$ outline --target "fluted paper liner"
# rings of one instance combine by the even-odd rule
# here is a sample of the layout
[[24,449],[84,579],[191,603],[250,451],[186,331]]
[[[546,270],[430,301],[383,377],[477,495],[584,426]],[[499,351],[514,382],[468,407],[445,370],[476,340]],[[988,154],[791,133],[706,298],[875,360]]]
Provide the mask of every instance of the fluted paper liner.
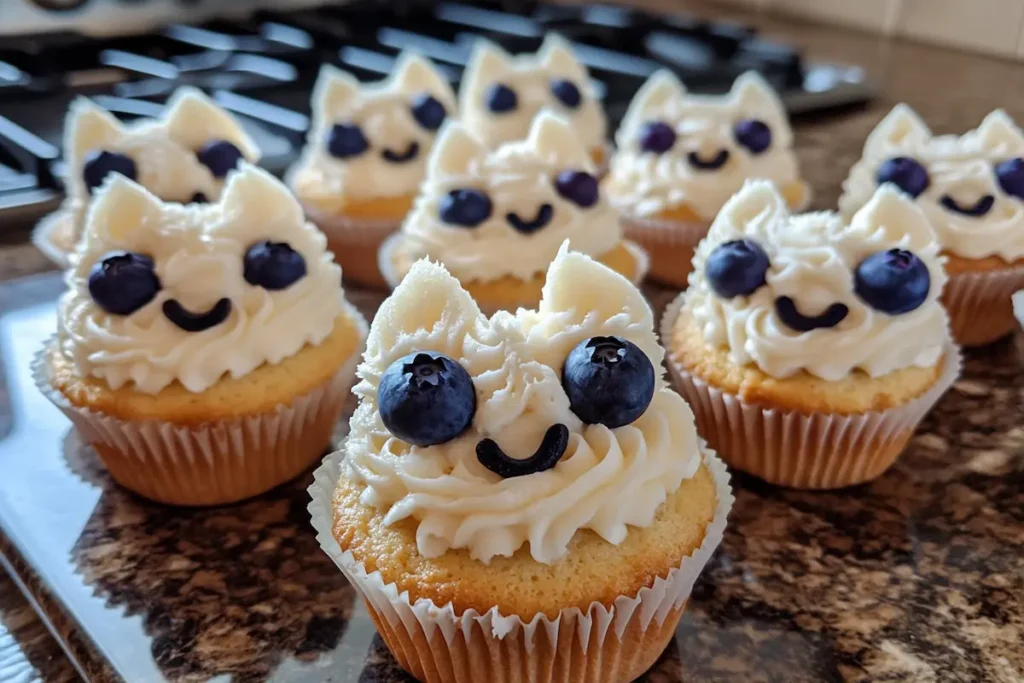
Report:
[[739,397],[711,386],[682,367],[672,356],[673,331],[685,294],[681,294],[667,308],[662,318],[661,339],[667,350],[666,365],[678,389],[694,411],[699,432],[730,466],[745,471],[773,484],[802,489],[835,489],[862,483],[878,477],[889,468],[903,450],[919,423],[960,374],[961,355],[958,347],[951,342],[944,352],[942,373],[933,386],[923,394],[901,406],[885,410],[848,415],[777,410],[745,403]]
[[954,339],[963,346],[978,346],[992,342],[1011,333],[1016,327],[1013,306],[1011,299],[1014,293],[1024,289],[1024,264],[1015,267],[994,271],[961,273],[950,275],[942,296],[942,301],[950,316]]
[[[136,493],[156,501],[178,505],[212,505],[228,503],[258,495],[297,476],[318,458],[331,443],[331,436],[355,379],[355,368],[362,355],[362,342],[329,381],[270,412],[183,426],[160,420],[123,420],[86,407],[75,406],[52,385],[49,355],[56,338],[49,339],[32,360],[32,376],[39,390],[69,418],[84,440],[92,445],[115,481]],[[344,313],[353,317],[363,341],[366,337],[367,323],[354,308],[348,307]]]
[[64,209],[60,208],[41,219],[33,229],[31,236],[32,244],[38,249],[52,262],[63,270],[70,268],[70,257],[73,252],[73,245],[62,245],[58,236],[62,230],[68,229],[67,222],[72,220],[72,213]]
[[414,599],[406,592],[399,593],[396,584],[386,584],[377,570],[371,573],[348,551],[343,551],[333,535],[333,495],[341,473],[343,453],[332,453],[314,473],[309,510],[319,544],[363,597],[383,639],[404,669],[430,683],[552,683],[563,681],[578,683],[617,683],[631,680],[651,666],[670,640],[695,581],[720,542],[734,498],[725,465],[706,447],[703,458],[715,481],[717,501],[714,517],[707,527],[701,546],[663,577],[633,595],[619,596],[609,608],[596,601],[584,612],[578,608],[564,608],[554,620],[540,613],[527,623],[516,616],[503,616],[496,606],[482,614],[470,609],[459,615],[450,604],[440,606],[425,598]]
[[650,278],[663,284],[680,288],[686,288],[688,276],[692,270],[692,260],[696,247],[706,235],[710,226],[710,221],[676,221],[647,218],[624,216],[622,221],[625,235],[639,244],[650,256]]

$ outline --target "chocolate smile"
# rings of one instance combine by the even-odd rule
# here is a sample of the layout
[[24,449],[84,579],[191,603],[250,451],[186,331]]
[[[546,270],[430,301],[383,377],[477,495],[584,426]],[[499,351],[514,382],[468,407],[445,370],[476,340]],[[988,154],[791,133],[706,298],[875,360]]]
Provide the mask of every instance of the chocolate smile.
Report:
[[521,460],[513,459],[506,455],[494,440],[487,438],[481,440],[476,447],[477,458],[484,467],[505,479],[536,473],[553,468],[563,456],[568,445],[569,435],[568,428],[562,424],[554,424],[547,430],[538,449],[533,456]]
[[200,332],[213,327],[223,322],[229,316],[231,309],[231,303],[229,299],[222,297],[212,308],[205,312],[197,314],[185,309],[175,298],[164,302],[162,309],[165,317],[181,329],[187,332]]
[[414,141],[409,144],[405,151],[401,152],[396,152],[389,148],[382,149],[381,155],[386,161],[397,164],[406,163],[416,158],[419,152],[419,144]]
[[955,199],[948,195],[944,195],[940,200],[941,205],[948,210],[957,213],[973,217],[978,217],[983,216],[991,210],[994,204],[994,197],[991,195],[983,195],[973,206],[961,206]]
[[698,152],[694,151],[689,153],[687,158],[690,165],[699,170],[715,170],[721,168],[728,160],[730,155],[728,150],[722,149],[713,158],[705,160],[701,158]]
[[846,305],[839,303],[832,304],[828,309],[818,316],[806,316],[800,313],[793,299],[783,296],[776,299],[775,303],[776,311],[781,321],[793,330],[800,332],[806,332],[818,329],[836,327],[847,315],[849,310]]
[[526,234],[530,234],[544,227],[550,222],[553,217],[553,207],[546,203],[541,206],[533,219],[528,221],[524,220],[515,212],[511,212],[506,215],[506,219],[516,231]]

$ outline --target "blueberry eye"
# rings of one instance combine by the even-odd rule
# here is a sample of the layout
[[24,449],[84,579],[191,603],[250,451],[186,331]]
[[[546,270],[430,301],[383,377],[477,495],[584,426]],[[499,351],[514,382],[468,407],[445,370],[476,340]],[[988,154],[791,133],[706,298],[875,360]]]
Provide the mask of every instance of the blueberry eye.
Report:
[[921,195],[929,185],[929,178],[927,170],[916,160],[908,157],[895,157],[887,160],[880,166],[876,174],[876,180],[879,185],[887,182],[895,184],[905,193],[915,198]]
[[556,79],[551,82],[551,90],[553,95],[565,106],[571,109],[578,108],[582,100],[581,94],[578,88],[572,81],[561,79]]
[[734,135],[738,143],[754,154],[759,154],[764,152],[770,147],[772,140],[772,136],[771,129],[764,122],[754,119],[746,119],[737,123],[734,128]]
[[997,165],[995,170],[999,184],[1003,191],[1009,195],[1024,199],[1024,159],[1018,158],[1014,158],[1002,162]]
[[638,346],[622,338],[596,336],[583,341],[569,353],[562,370],[562,385],[569,399],[571,410],[584,422],[590,424],[602,424],[610,428],[617,428],[632,423],[644,413],[653,398],[655,386],[655,371],[650,359]]
[[203,165],[207,167],[215,178],[223,178],[238,167],[239,163],[244,159],[242,152],[233,143],[223,140],[210,140],[197,153],[197,158]]
[[361,155],[370,147],[368,142],[358,125],[342,124],[335,124],[329,132],[327,143],[328,152],[333,156],[340,159],[344,159]]
[[385,426],[393,435],[408,443],[419,446],[437,445],[455,439],[470,426],[476,410],[476,394],[470,375],[459,363],[439,353],[430,351],[410,354],[392,363],[381,377],[378,390],[378,403],[380,415]]
[[470,188],[451,190],[440,200],[439,215],[442,221],[448,224],[471,228],[479,225],[487,220],[492,214],[492,203],[487,194],[480,190]]
[[306,275],[306,265],[303,257],[286,243],[281,242],[261,241],[250,246],[244,257],[244,278],[249,284],[273,291],[286,289]]
[[155,272],[153,260],[148,256],[132,252],[118,251],[108,253],[90,269],[88,280],[89,294],[99,307],[110,314],[126,316],[138,310],[153,300],[161,289],[161,284]]
[[927,298],[930,287],[930,274],[925,264],[912,252],[899,249],[893,249],[872,254],[858,265],[855,272],[855,291],[858,297],[873,308],[891,315],[896,315],[909,312],[921,306]]
[[515,110],[518,104],[518,97],[514,90],[501,83],[497,83],[490,86],[486,95],[486,105],[489,110],[494,113],[506,113]]
[[566,170],[562,172],[556,177],[555,186],[559,195],[583,208],[587,208],[596,204],[599,198],[599,184],[595,177],[583,171]]
[[639,133],[639,144],[642,151],[658,154],[665,153],[673,147],[676,141],[676,134],[672,127],[663,122],[657,121],[652,121],[644,124]]
[[89,152],[84,161],[82,173],[83,179],[87,188],[90,193],[103,184],[107,176],[113,173],[119,174],[131,180],[137,180],[137,168],[135,163],[130,157],[120,154],[103,150]]
[[726,299],[753,294],[758,289],[766,283],[766,275],[770,264],[768,256],[757,243],[746,239],[740,239],[719,244],[710,254],[705,265],[705,275],[711,288],[718,296]]
[[447,115],[447,111],[442,103],[428,93],[423,93],[415,98],[412,102],[412,113],[417,122],[425,129],[433,131],[438,130],[444,121]]

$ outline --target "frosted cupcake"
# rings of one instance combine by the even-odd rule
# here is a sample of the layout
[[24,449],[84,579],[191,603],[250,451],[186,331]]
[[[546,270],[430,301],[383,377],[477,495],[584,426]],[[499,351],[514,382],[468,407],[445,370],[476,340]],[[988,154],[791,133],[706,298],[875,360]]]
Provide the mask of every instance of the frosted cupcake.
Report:
[[594,257],[637,283],[646,271],[646,254],[623,238],[617,211],[601,196],[590,158],[568,122],[546,111],[536,118],[528,139],[502,146],[491,152],[460,123],[450,123],[442,132],[414,209],[398,233],[387,241],[380,251],[380,268],[393,288],[420,257],[441,262],[487,311],[535,306],[540,299],[544,275],[563,241],[569,239],[574,249]]
[[399,227],[412,205],[426,170],[426,162],[440,126],[456,110],[455,95],[447,80],[429,60],[408,52],[399,59],[390,77],[378,83],[361,84],[348,73],[326,64],[321,70],[312,97],[313,120],[305,150],[289,176],[289,183],[305,206],[308,215],[327,234],[329,245],[349,282],[372,287],[384,287],[375,257],[382,241]]
[[801,210],[810,200],[810,191],[799,175],[790,127],[784,107],[770,86],[757,73],[749,72],[736,79],[729,93],[722,96],[691,95],[671,72],[664,70],[654,74],[636,94],[616,135],[617,150],[612,160],[607,189],[611,202],[623,212],[627,236],[642,245],[651,256],[651,278],[673,287],[685,287],[694,249],[723,205],[749,178],[765,178],[777,184],[792,209]]
[[547,109],[568,119],[589,153],[595,166],[602,172],[608,159],[607,146],[607,120],[592,85],[588,71],[576,58],[569,43],[555,34],[547,34],[538,53],[513,57],[492,42],[478,39],[470,59],[459,93],[460,119],[470,131],[492,149],[509,142],[522,140],[528,135],[534,118],[543,110]]
[[988,115],[978,128],[959,136],[933,136],[924,122],[906,105],[900,104],[879,124],[866,141],[863,154],[844,183],[839,205],[842,212],[851,214],[864,204],[880,183],[893,183],[916,202],[928,217],[940,240],[949,281],[942,299],[950,315],[954,337],[963,345],[980,345],[996,340],[1016,329],[1010,295],[1024,287],[1024,132],[1000,109]]
[[110,179],[97,193],[58,307],[58,332],[36,358],[33,369],[38,386],[72,421],[118,482],[146,498],[181,505],[221,504],[259,494],[297,475],[322,454],[343,406],[367,329],[364,319],[343,300],[340,268],[333,262],[322,233],[303,219],[301,207],[284,185],[257,168],[247,165],[230,177],[219,203],[185,205],[161,202],[149,191],[121,176]]
[[695,254],[689,289],[665,311],[662,334],[679,388],[694,410],[699,431],[730,465],[777,484],[801,488],[835,488],[867,481],[882,474],[902,451],[920,420],[953,382],[959,370],[959,352],[951,339],[946,314],[938,299],[945,281],[939,244],[923,213],[893,187],[881,187],[849,223],[830,211],[791,216],[786,200],[768,181],[752,181],[726,204]]
[[65,180],[67,196],[61,207],[41,222],[34,232],[32,241],[52,260],[65,269],[82,232],[92,196],[110,175],[120,175],[137,182],[164,201],[182,203],[202,203],[218,200],[228,174],[244,161],[257,162],[260,156],[258,148],[233,117],[196,88],[182,87],[177,90],[168,102],[162,117],[123,124],[112,114],[85,98],[74,100],[65,122],[64,150],[67,172]]
[[563,249],[552,263],[539,308],[485,317],[467,291],[439,265],[421,260],[382,306],[372,325],[355,392],[360,399],[342,452],[330,457],[316,474],[310,509],[321,545],[364,596],[377,629],[403,668],[423,682],[466,683],[484,682],[493,671],[523,671],[515,680],[606,683],[632,680],[652,665],[671,638],[695,579],[720,540],[732,498],[724,466],[698,440],[689,406],[664,384],[659,368],[664,353],[656,338],[649,304],[629,281],[586,256]]

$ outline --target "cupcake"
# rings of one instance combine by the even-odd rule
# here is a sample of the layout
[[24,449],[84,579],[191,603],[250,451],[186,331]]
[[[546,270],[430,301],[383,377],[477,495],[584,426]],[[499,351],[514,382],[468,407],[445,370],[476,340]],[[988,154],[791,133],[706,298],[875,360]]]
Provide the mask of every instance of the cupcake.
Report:
[[555,34],[547,34],[538,53],[513,57],[492,42],[477,40],[459,91],[460,118],[470,131],[492,149],[527,137],[535,117],[543,110],[548,109],[568,119],[590,154],[595,167],[603,171],[609,156],[607,149],[607,119],[595,92],[587,69],[576,58],[569,43]]
[[202,203],[218,200],[227,175],[243,161],[257,162],[260,156],[258,148],[233,117],[196,88],[182,87],[177,90],[168,102],[162,117],[123,124],[110,113],[86,98],[78,98],[71,106],[65,122],[64,152],[67,169],[65,183],[67,197],[59,209],[41,221],[33,233],[33,241],[47,256],[62,268],[69,268],[69,258],[81,236],[92,197],[108,176],[118,174],[137,182],[164,201],[182,203]]
[[420,260],[374,318],[355,391],[359,400],[342,452],[329,457],[315,475],[310,508],[320,544],[362,594],[383,640],[404,669],[422,682],[471,683],[489,680],[495,671],[515,671],[515,681],[595,683],[630,681],[651,666],[672,637],[696,577],[720,540],[732,499],[725,467],[698,439],[689,407],[660,377],[662,356],[648,303],[630,282],[607,267],[563,247],[550,267],[539,308],[485,317],[469,293],[440,265]]
[[426,169],[426,162],[439,128],[455,107],[455,95],[449,83],[428,59],[405,52],[388,79],[367,85],[359,83],[354,76],[329,65],[322,67],[312,97],[313,120],[305,149],[288,180],[310,217],[328,236],[328,243],[349,282],[369,287],[385,287],[375,257],[382,241],[397,229],[412,206]]
[[907,104],[898,104],[868,137],[861,157],[844,183],[839,209],[849,216],[866,203],[880,183],[893,183],[923,210],[938,235],[949,280],[942,298],[950,316],[954,336],[961,345],[972,346],[990,343],[1016,329],[1010,295],[1024,287],[1024,132],[1000,109],[989,114],[978,128],[959,137],[949,135],[935,136]]
[[791,216],[786,198],[768,181],[752,181],[727,202],[696,252],[688,290],[669,306],[661,322],[671,372],[694,411],[699,431],[730,465],[775,484],[799,488],[837,488],[867,481],[882,474],[901,452],[921,419],[957,377],[961,360],[938,297],[945,282],[939,243],[924,214],[893,187],[883,186],[849,223],[831,211]]
[[685,287],[694,249],[723,205],[750,178],[766,178],[778,185],[791,208],[801,210],[810,200],[810,189],[799,176],[790,127],[784,107],[770,86],[757,73],[747,72],[735,81],[729,93],[721,96],[690,95],[673,73],[666,70],[655,73],[636,94],[616,135],[617,148],[606,185],[610,200],[624,214],[626,234],[645,248],[651,256],[651,278],[672,287]]
[[33,370],[38,387],[68,416],[119,484],[149,499],[180,505],[224,504],[259,494],[297,475],[320,456],[328,444],[354,376],[354,369],[367,332],[364,319],[344,301],[340,270],[327,251],[324,235],[303,218],[301,207],[283,184],[247,163],[230,177],[217,203],[184,205],[162,202],[149,191],[124,177],[114,176],[97,191],[58,306],[58,331],[35,358]]
[[647,256],[634,244],[624,241],[617,211],[601,196],[591,160],[569,122],[547,111],[537,117],[526,140],[505,144],[492,152],[461,123],[452,122],[445,127],[433,152],[419,198],[400,232],[385,242],[380,252],[380,270],[393,288],[418,260],[425,257],[441,262],[457,278],[486,311],[536,306],[540,299],[545,273],[563,241],[569,239],[573,249],[594,257],[637,283],[645,274]]

